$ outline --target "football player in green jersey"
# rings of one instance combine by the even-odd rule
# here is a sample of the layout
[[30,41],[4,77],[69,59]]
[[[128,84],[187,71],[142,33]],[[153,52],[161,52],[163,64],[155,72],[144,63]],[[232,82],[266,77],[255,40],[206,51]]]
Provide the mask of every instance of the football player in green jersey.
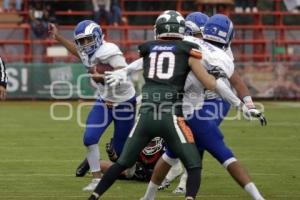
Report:
[[200,60],[202,56],[199,50],[199,46],[182,40],[184,36],[185,22],[180,13],[171,10],[164,12],[158,16],[155,25],[156,40],[147,42],[139,46],[140,55],[143,59],[143,75],[145,80],[145,84],[142,90],[142,103],[136,123],[130,133],[120,157],[114,165],[110,167],[88,200],[99,199],[103,194],[114,182],[120,173],[134,164],[140,152],[149,142],[153,137],[162,137],[168,147],[181,159],[188,172],[186,199],[190,200],[195,199],[197,193],[200,185],[200,179],[201,159],[194,142],[193,136],[189,128],[185,123],[182,112],[182,101],[184,90],[184,85],[187,76],[191,69],[196,77],[207,89],[212,90],[216,88],[217,82],[215,78],[209,74],[201,64]]

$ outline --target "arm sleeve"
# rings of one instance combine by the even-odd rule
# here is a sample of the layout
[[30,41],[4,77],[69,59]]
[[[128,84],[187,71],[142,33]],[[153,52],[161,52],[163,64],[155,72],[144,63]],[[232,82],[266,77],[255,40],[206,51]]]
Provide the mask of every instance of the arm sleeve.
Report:
[[6,88],[7,84],[7,77],[5,65],[4,61],[0,58],[0,85]]
[[143,70],[143,58],[140,58],[136,60],[131,63],[126,67],[128,75],[129,73],[130,75],[130,73],[138,71]]
[[127,64],[125,59],[123,55],[113,55],[115,56],[111,56],[108,61],[108,64],[114,68],[122,68],[127,67],[128,64]]
[[223,98],[227,101],[233,106],[237,107],[241,105],[242,102],[241,101],[233,92],[224,81],[224,80],[220,78],[216,80],[216,89],[215,91]]

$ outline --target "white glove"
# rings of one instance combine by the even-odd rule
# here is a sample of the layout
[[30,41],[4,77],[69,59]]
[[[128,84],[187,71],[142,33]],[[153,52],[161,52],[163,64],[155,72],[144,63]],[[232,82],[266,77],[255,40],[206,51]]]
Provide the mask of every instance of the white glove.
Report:
[[262,112],[258,110],[255,108],[249,108],[244,104],[242,104],[241,107],[242,113],[243,111],[243,116],[248,120],[252,120],[253,118],[257,118],[260,122],[262,126],[266,126],[267,125],[267,121]]
[[113,87],[119,85],[123,82],[127,81],[127,70],[128,69],[125,68],[121,69],[113,71],[107,71],[103,72],[105,73],[105,82],[111,87]]

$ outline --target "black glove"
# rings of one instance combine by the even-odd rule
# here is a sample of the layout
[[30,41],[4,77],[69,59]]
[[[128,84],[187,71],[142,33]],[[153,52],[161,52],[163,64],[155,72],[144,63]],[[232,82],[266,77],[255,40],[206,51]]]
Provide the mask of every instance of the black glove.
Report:
[[213,75],[216,79],[221,78],[228,78],[224,70],[217,66],[211,66],[211,69],[207,70],[209,74]]

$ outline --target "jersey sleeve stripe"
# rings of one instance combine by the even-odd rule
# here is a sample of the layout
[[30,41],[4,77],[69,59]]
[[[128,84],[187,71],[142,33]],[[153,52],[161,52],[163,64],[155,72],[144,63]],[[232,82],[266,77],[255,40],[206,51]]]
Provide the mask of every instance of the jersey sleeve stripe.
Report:
[[200,59],[202,59],[202,53],[198,50],[193,48],[193,49],[190,50],[190,56]]
[[192,144],[195,143],[194,137],[192,132],[190,128],[185,122],[183,117],[178,117],[177,120],[177,122],[185,137],[189,144],[190,143]]
[[189,144],[190,143],[195,143],[192,131],[191,130],[186,123],[183,117],[178,117],[177,120],[177,122],[181,130],[185,137]]
[[182,144],[183,143],[187,143],[187,141],[185,137],[183,131],[182,133],[182,129],[179,127],[178,123],[178,119],[176,115],[173,115],[173,120],[174,126],[176,130],[178,136]]

